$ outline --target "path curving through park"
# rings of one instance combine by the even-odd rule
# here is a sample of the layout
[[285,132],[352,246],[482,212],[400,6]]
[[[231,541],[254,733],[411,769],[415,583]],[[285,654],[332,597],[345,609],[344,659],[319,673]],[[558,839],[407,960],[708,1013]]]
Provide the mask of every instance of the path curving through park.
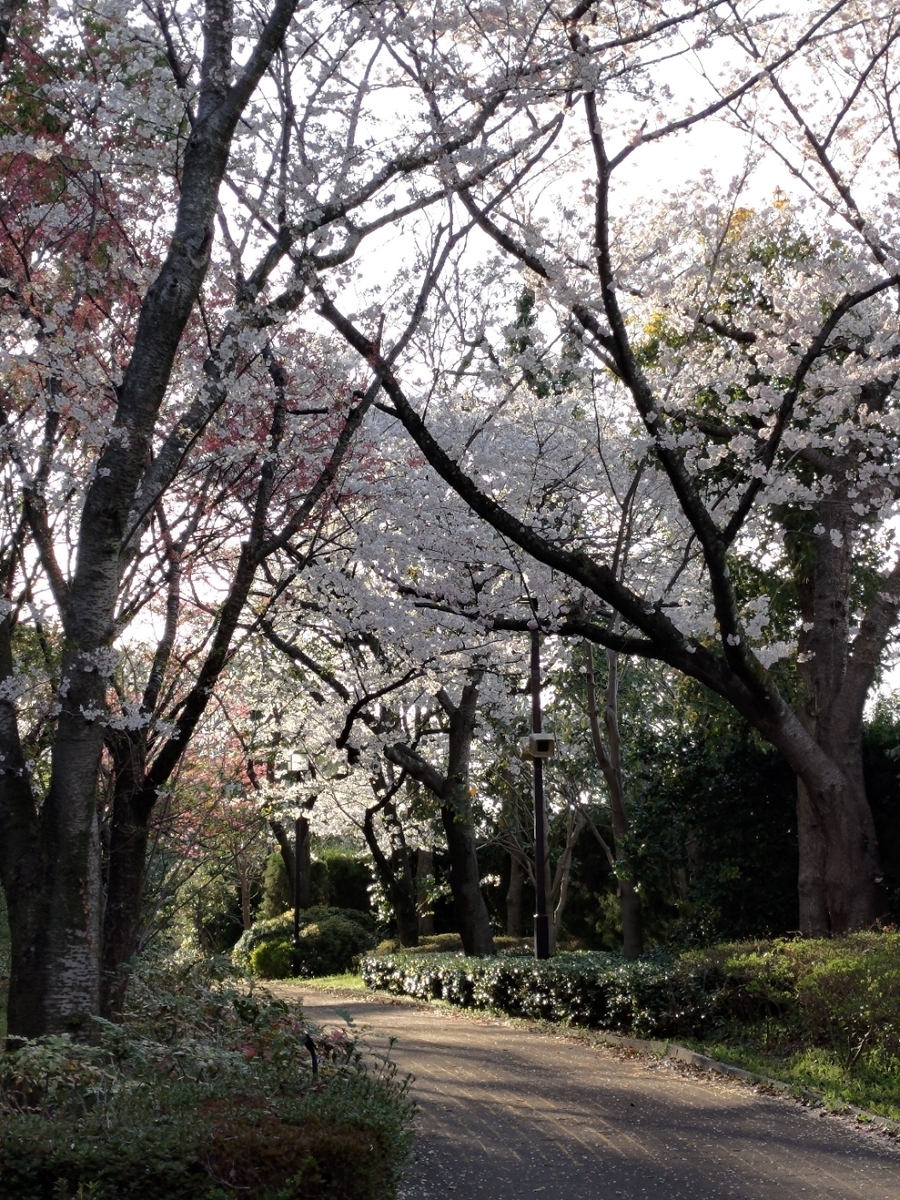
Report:
[[277,992],[301,999],[310,1019],[321,1025],[341,1024],[343,1012],[366,1029],[369,1042],[383,1050],[394,1037],[393,1056],[401,1068],[415,1075],[413,1091],[420,1106],[415,1149],[401,1188],[401,1200],[672,1200],[900,1200],[900,1146],[873,1131],[723,1078],[693,1073],[668,1061],[658,1062],[509,1024],[376,998],[316,992],[282,984]]

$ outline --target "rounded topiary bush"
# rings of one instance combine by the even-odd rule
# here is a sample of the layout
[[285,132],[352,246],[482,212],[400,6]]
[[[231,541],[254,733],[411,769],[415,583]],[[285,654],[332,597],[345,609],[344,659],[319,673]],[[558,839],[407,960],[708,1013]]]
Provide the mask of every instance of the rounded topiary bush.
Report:
[[[303,911],[300,916],[300,949],[293,950],[293,912],[289,911],[278,917],[258,922],[242,935],[233,952],[233,960],[241,967],[249,968],[256,977],[274,979],[285,978],[298,973],[309,977],[318,975],[337,974],[353,969],[360,954],[371,949],[377,941],[375,917],[357,910],[315,907]],[[292,956],[290,963],[285,963],[288,951]],[[262,948],[273,946],[271,951]]]
[[374,935],[360,922],[341,915],[327,917],[308,925],[300,931],[300,946],[297,952],[298,965],[300,973],[310,976],[338,974],[351,970],[359,956],[374,945]]
[[249,965],[251,972],[256,977],[266,979],[284,979],[295,975],[294,960],[294,950],[290,939],[279,938],[261,942],[249,954]]

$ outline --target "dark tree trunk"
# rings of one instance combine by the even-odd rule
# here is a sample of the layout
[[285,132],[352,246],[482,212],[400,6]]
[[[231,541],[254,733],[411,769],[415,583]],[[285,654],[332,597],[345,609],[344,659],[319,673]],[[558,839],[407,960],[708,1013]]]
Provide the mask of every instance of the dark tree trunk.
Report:
[[816,810],[811,803],[803,781],[797,778],[798,874],[799,928],[805,936],[818,937],[828,936],[829,922],[825,888],[825,844]]
[[463,688],[459,704],[454,704],[444,689],[439,692],[438,700],[448,719],[448,741],[447,772],[443,774],[407,745],[399,743],[386,747],[385,756],[429,789],[439,801],[443,827],[447,838],[450,867],[449,881],[459,933],[466,953],[482,957],[495,952],[488,911],[480,887],[480,876],[477,858],[477,843],[469,791],[469,764],[477,714],[477,703],[480,674],[475,672]]
[[462,940],[465,954],[475,956],[487,956],[495,952],[487,909],[481,892],[475,829],[470,805],[441,805],[441,816],[447,842],[450,868],[449,879],[458,931]]
[[798,643],[798,675],[801,691],[798,721],[815,744],[796,763],[797,778],[799,926],[805,936],[824,936],[866,927],[887,913],[877,839],[865,788],[862,763],[862,732],[865,702],[872,681],[874,661],[867,637],[873,634],[871,610],[855,640],[861,655],[851,655],[850,607],[855,529],[859,518],[853,511],[844,478],[816,508],[816,528],[810,532],[794,517],[804,536],[789,532],[786,539],[796,582],[802,622]]
[[[12,854],[4,854],[3,886],[6,895],[10,937],[10,977],[19,981],[18,986],[9,990],[7,1019],[9,1034],[25,1038],[40,1036],[44,1031],[43,1013],[34,998],[42,995],[44,965],[41,953],[40,933],[46,922],[47,891],[44,881],[45,866],[39,854],[27,853],[17,858]],[[12,847],[8,842],[4,848],[8,852]]]
[[641,901],[631,878],[624,878],[619,881],[619,901],[623,930],[623,954],[626,959],[635,959],[643,953],[643,925]]
[[[830,741],[828,754],[812,739],[791,711],[783,709],[780,720],[764,728],[767,738],[780,750],[799,778],[798,815],[801,825],[800,875],[802,932],[806,936],[837,935],[868,927],[888,915],[876,834],[862,779],[861,749],[852,738],[843,742],[836,732]],[[816,732],[817,739],[828,737],[828,729],[820,722]]]
[[302,910],[311,907],[311,849],[310,828],[308,818],[302,816],[297,819],[295,827],[295,868],[299,876],[299,881],[295,884],[296,890],[294,894]]
[[281,857],[284,864],[288,882],[289,895],[293,898],[295,885],[294,876],[294,850],[287,832],[283,825],[279,821],[271,820],[270,827],[278,844]]
[[107,896],[104,914],[101,989],[101,1015],[110,1020],[120,1020],[129,976],[123,967],[136,952],[139,939],[148,839],[148,816],[140,796],[119,795],[114,798],[109,847],[109,866]]
[[[363,826],[364,837],[371,854],[378,879],[387,894],[397,925],[399,940],[403,947],[417,947],[419,937],[415,890],[410,863],[410,856],[406,849],[405,837],[392,800],[388,798],[366,810]],[[393,851],[389,859],[379,844],[374,825],[375,815],[381,811],[390,830]]]
[[420,937],[433,936],[435,931],[434,917],[429,905],[429,881],[434,879],[433,852],[430,848],[418,847],[416,857],[415,888],[416,892],[416,903],[418,918],[418,933]]
[[[43,852],[39,815],[18,733],[15,709],[10,701],[0,697],[0,733],[7,755],[6,770],[0,772],[0,804],[4,816],[0,846],[0,873],[7,904],[11,953],[7,1021],[11,1037],[35,1037],[44,1032],[44,1019],[40,1002],[43,992],[44,961],[42,957],[41,931],[47,924],[46,908],[48,900],[46,877],[49,866]],[[0,678],[10,677],[13,671],[10,622],[7,618],[0,620]]]
[[525,870],[518,854],[511,851],[509,852],[510,872],[509,882],[506,895],[506,928],[507,936],[514,937],[524,937],[523,900],[523,894],[525,878]]

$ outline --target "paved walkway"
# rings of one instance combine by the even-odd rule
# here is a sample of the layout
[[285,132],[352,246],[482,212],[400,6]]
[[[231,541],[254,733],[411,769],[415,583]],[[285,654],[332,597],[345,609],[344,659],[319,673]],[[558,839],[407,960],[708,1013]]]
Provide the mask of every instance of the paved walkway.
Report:
[[900,1200],[900,1146],[843,1118],[834,1118],[728,1080],[691,1073],[671,1063],[659,1063],[489,1020],[478,1021],[425,1008],[309,991],[285,985],[278,992],[302,997],[309,1019],[325,1026],[341,1022],[340,1010],[368,1029],[370,1042],[379,1047],[396,1037],[392,1054],[401,1068],[416,1075],[413,1091],[421,1107],[416,1145],[401,1191],[401,1200],[528,1200],[683,1200],[795,1200]]

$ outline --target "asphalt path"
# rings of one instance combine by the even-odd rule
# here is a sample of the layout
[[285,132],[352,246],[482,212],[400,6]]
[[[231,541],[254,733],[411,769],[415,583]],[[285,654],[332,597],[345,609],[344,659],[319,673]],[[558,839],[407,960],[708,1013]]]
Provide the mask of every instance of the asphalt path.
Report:
[[401,1200],[444,1200],[464,1198],[567,1200],[792,1200],[803,1197],[833,1200],[900,1200],[900,1145],[848,1118],[837,1117],[723,1078],[690,1070],[668,1060],[658,1061],[490,1019],[479,1020],[430,1008],[282,986],[277,991],[300,999],[310,1020],[322,1026],[340,1025],[348,1015],[377,1051],[388,1048],[401,1069],[414,1074],[413,1092],[420,1106],[415,1147],[400,1192]]

